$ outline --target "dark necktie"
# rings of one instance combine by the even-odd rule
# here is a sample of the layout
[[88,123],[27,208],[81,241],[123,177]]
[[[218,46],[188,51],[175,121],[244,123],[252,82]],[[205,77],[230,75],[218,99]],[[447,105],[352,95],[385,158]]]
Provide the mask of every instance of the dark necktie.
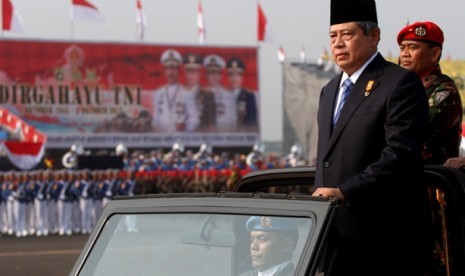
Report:
[[343,106],[351,90],[352,90],[353,84],[349,77],[342,83],[343,89],[341,99],[338,107],[334,115],[333,120],[333,126],[335,126]]

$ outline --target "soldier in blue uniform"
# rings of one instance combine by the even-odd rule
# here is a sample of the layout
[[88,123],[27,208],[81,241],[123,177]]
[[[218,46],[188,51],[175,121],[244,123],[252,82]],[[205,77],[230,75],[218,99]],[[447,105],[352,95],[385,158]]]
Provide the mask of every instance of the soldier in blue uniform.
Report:
[[246,67],[244,62],[240,59],[235,57],[228,60],[226,66],[227,68],[230,87],[236,97],[237,101],[237,120],[239,129],[254,130],[258,130],[258,108],[255,93],[243,87],[244,75]]
[[28,183],[27,174],[21,174],[18,172],[14,174],[14,182],[17,187],[16,191],[13,193],[15,201],[14,209],[15,219],[15,233],[17,237],[25,237],[28,233],[26,227],[26,219],[27,199],[27,195],[26,191]]
[[250,252],[253,270],[248,271],[240,274],[240,276],[255,276],[260,275],[281,276],[294,275],[295,268],[291,260],[293,252],[297,244],[298,238],[298,229],[296,221],[292,218],[270,217],[261,217],[255,216],[248,219],[246,226],[247,231],[249,231],[251,243],[250,246]]
[[102,202],[104,195],[102,191],[104,190],[105,180],[105,175],[103,171],[99,170],[93,172],[93,180],[94,180],[92,193],[93,195],[93,209],[92,224],[95,225],[100,217],[103,211],[103,206]]
[[[116,191],[116,195],[121,196],[134,196],[134,191],[136,184],[136,182],[134,178],[134,173],[128,170],[126,178],[124,179],[118,183]],[[136,215],[126,215],[125,218],[124,222],[125,226],[127,232],[131,233],[135,233],[139,232],[136,226]]]
[[73,192],[78,199],[79,208],[80,214],[80,228],[82,234],[90,234],[92,230],[92,220],[91,216],[92,212],[92,184],[89,171],[85,169],[79,172],[78,172],[80,176],[74,184]]
[[47,194],[48,208],[48,219],[49,225],[48,225],[50,233],[54,234],[58,233],[59,229],[58,210],[58,202],[61,191],[63,187],[63,183],[61,181],[62,176],[60,171],[54,171],[46,192]]
[[13,182],[13,172],[6,172],[4,182],[2,185],[2,196],[5,203],[4,229],[4,233],[11,235],[14,233],[15,226],[14,205],[15,200],[14,199],[14,193],[16,188]]
[[28,172],[22,172],[28,176],[26,176],[27,180],[26,189],[26,195],[27,199],[26,204],[26,229],[29,235],[34,235],[36,232],[35,224],[36,226],[35,205],[35,200],[36,190],[38,175],[37,171],[30,171]]
[[36,236],[48,236],[48,223],[47,200],[47,196],[46,192],[49,184],[48,177],[49,171],[38,171],[38,178],[36,182],[34,193],[35,193],[34,198],[35,216],[35,220]]
[[70,181],[72,181],[72,174],[63,171],[58,174],[60,174],[60,178],[58,182],[60,187],[60,191],[57,203],[58,219],[59,231],[59,235],[72,235],[72,201],[71,186]]

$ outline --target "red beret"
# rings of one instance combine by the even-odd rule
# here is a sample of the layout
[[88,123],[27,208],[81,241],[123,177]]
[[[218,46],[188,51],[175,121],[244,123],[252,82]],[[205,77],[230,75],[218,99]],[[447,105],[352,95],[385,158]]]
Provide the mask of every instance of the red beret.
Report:
[[402,29],[399,33],[397,39],[398,44],[405,40],[426,41],[437,45],[442,47],[444,40],[444,36],[442,30],[435,23],[429,22],[417,22],[407,26]]

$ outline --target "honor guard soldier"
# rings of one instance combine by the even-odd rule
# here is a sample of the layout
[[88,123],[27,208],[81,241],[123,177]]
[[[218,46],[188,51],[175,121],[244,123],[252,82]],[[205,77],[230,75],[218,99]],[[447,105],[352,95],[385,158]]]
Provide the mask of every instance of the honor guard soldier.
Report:
[[462,104],[460,94],[454,81],[448,76],[442,73],[439,63],[442,54],[442,50],[444,39],[443,33],[439,26],[432,22],[419,22],[406,26],[399,32],[397,40],[400,48],[399,62],[401,66],[418,74],[422,80],[424,86],[428,97],[429,109],[429,118],[428,137],[426,142],[423,147],[423,159],[426,164],[435,164],[442,165],[449,158],[454,157],[458,157],[461,140],[462,108]]
[[2,196],[4,203],[4,209],[5,207],[4,214],[3,227],[2,232],[11,235],[14,233],[14,198],[13,194],[15,190],[13,179],[13,172],[6,172],[4,175],[4,180],[2,184]]
[[216,126],[218,131],[235,131],[237,128],[237,111],[236,96],[230,91],[224,88],[221,83],[225,66],[225,62],[223,58],[218,55],[213,54],[206,57],[203,62],[207,72],[207,78],[209,86],[209,90],[214,94],[216,109]]
[[35,204],[35,215],[36,221],[35,219],[36,236],[48,236],[48,219],[46,191],[49,183],[48,176],[49,172],[40,170],[38,173],[38,178],[35,187],[34,206]]
[[195,130],[199,125],[199,115],[194,100],[188,98],[186,92],[179,82],[179,69],[182,62],[182,57],[178,51],[171,49],[164,51],[159,61],[163,64],[165,78],[167,83],[155,91],[154,100],[153,122],[156,130],[164,132],[190,132]]
[[252,91],[247,90],[243,88],[244,74],[246,69],[245,64],[241,59],[237,58],[231,58],[227,63],[228,79],[229,77],[230,87],[236,97],[237,101],[237,120],[239,128],[252,129],[257,130],[257,107],[255,95]]
[[15,227],[16,237],[25,237],[28,233],[26,227],[27,201],[28,201],[27,194],[28,177],[26,172],[21,173],[17,172],[14,177],[15,177],[15,184],[18,187],[15,193]]
[[198,131],[209,131],[214,130],[216,122],[215,102],[214,98],[213,93],[202,88],[200,85],[202,70],[202,61],[200,56],[194,53],[188,53],[184,58],[184,69],[186,82],[185,85],[185,89],[188,97],[191,97],[196,104],[199,116],[200,124]]

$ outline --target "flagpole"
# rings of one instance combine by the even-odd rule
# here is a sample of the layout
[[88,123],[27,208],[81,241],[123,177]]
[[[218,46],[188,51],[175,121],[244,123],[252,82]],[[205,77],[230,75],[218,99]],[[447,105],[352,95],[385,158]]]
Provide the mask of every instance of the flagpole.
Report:
[[[258,13],[259,5],[259,0],[257,0],[255,5],[256,13],[255,11],[256,17],[255,21],[256,27],[255,33],[257,48],[257,89],[258,93],[260,93],[262,88],[261,85],[261,76],[260,72],[261,72],[260,68],[261,64],[260,59],[261,61],[260,54],[261,56],[260,45],[261,47],[260,42],[258,34],[259,34],[259,17]],[[258,114],[259,126],[258,130],[259,132],[259,140],[263,139],[262,138],[262,132],[263,128],[262,121],[264,121],[260,118],[262,118],[261,114]],[[262,99],[261,94],[260,94],[259,95],[259,113],[263,113],[262,110],[263,110],[262,105]]]
[[3,15],[3,2],[6,0],[1,0],[0,10],[0,14],[1,30],[1,37],[3,37],[4,33]]
[[71,0],[70,13],[71,17],[70,15],[70,36],[71,40],[74,40],[74,15],[73,4],[73,0]]
[[136,0],[136,10],[135,8],[136,14],[135,31],[136,41],[142,41],[142,38],[140,34],[140,26],[142,23],[138,21],[141,20],[140,17],[138,5],[138,1]]

